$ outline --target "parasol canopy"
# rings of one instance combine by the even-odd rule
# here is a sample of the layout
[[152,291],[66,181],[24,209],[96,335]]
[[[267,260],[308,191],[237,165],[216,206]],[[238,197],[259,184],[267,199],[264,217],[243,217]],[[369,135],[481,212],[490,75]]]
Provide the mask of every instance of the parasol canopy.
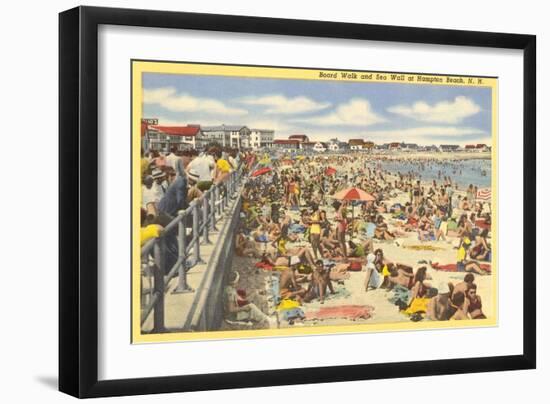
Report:
[[377,200],[374,196],[356,187],[351,187],[353,188],[348,188],[338,192],[332,196],[334,199],[343,200],[350,200],[367,201],[367,202]]
[[335,168],[328,166],[330,167],[327,167],[325,171],[325,175],[330,176],[334,175],[337,171]]
[[261,175],[265,174],[272,171],[273,170],[269,167],[263,167],[265,168],[261,168],[255,171],[250,175],[253,177],[257,177]]

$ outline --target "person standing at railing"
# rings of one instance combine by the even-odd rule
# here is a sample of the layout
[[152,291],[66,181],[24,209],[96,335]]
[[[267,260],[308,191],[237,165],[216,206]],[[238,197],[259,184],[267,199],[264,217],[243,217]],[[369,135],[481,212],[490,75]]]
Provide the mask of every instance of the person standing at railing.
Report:
[[229,176],[232,170],[231,164],[227,160],[223,158],[221,150],[217,149],[214,152],[214,158],[216,162],[216,167],[214,177],[214,183],[217,184],[223,183]]
[[172,217],[176,216],[179,210],[186,209],[188,205],[187,200],[188,186],[187,177],[177,176],[175,170],[169,170],[168,179],[168,187],[166,190],[165,194],[160,200],[158,204],[158,210]]
[[186,172],[189,173],[189,171],[193,169],[199,175],[199,179],[197,184],[198,188],[202,191],[206,191],[212,186],[213,180],[213,173],[215,169],[215,161],[213,157],[210,152],[202,153],[191,161],[186,168]]
[[[175,170],[168,169],[168,187],[164,196],[159,202],[157,206],[158,210],[158,215],[157,222],[166,227],[177,215],[180,210],[184,210],[188,207],[187,196],[188,188],[187,177],[176,176]],[[164,235],[166,245],[165,268],[166,274],[178,260],[178,244],[175,230]]]

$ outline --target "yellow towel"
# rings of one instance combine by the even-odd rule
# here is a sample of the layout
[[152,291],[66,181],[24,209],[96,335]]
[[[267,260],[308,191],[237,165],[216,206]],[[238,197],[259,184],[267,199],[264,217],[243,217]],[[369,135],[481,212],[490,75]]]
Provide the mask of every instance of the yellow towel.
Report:
[[428,303],[430,300],[430,298],[414,298],[408,308],[403,312],[407,314],[411,315],[417,312],[426,312]]
[[277,311],[286,310],[295,308],[300,307],[300,305],[297,301],[288,299],[283,299],[279,304],[277,307]]

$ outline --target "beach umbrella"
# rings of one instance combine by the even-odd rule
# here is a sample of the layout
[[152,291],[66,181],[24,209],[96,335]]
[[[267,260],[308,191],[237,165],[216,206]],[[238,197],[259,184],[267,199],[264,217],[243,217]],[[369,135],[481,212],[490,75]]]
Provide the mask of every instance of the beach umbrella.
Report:
[[257,177],[261,175],[265,174],[272,171],[272,169],[268,167],[263,167],[265,168],[261,168],[255,171],[250,175],[253,177]]
[[325,171],[325,175],[329,176],[333,175],[338,171],[334,168],[332,167],[327,167],[327,169]]
[[477,191],[477,195],[476,196],[477,200],[486,201],[491,201],[492,195],[492,193],[491,188],[482,188]]
[[290,165],[290,166],[294,164],[293,160],[289,159],[285,159],[281,161],[282,166],[283,165],[288,165],[286,166]]
[[339,200],[349,200],[354,201],[352,200],[371,202],[377,200],[374,196],[360,189],[355,187],[351,187],[338,192],[331,197]]
[[[361,201],[368,202],[372,202],[376,200],[374,196],[360,189],[355,187],[351,187],[338,192],[331,197],[338,200]],[[354,218],[354,207],[352,203],[352,222]],[[352,234],[353,236],[353,229]]]

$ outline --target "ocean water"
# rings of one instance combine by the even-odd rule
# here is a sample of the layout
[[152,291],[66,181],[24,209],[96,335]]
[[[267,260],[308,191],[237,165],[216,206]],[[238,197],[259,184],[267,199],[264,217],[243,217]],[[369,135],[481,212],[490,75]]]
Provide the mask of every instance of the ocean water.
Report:
[[445,176],[450,176],[454,182],[458,184],[460,189],[466,188],[471,184],[480,188],[491,187],[491,159],[469,159],[467,160],[457,160],[441,161],[437,160],[429,161],[380,160],[377,162],[369,163],[368,167],[381,169],[396,175],[399,171],[402,174],[413,173],[417,179],[431,182],[435,179],[438,184],[441,184]]

